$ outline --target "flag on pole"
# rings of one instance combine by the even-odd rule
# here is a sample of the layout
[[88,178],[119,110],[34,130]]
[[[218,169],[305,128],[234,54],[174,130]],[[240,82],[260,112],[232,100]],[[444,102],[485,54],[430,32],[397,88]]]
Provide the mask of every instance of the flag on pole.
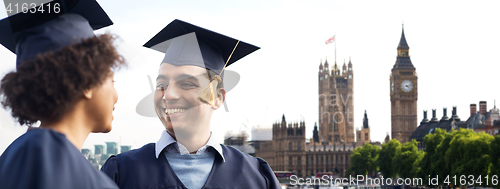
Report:
[[325,41],[325,44],[329,44],[335,42],[335,34],[334,36]]

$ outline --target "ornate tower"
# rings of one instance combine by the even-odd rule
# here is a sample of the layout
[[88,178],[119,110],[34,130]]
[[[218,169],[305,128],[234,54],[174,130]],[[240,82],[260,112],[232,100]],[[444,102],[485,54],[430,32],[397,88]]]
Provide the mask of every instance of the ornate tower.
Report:
[[365,112],[363,120],[363,124],[362,128],[356,131],[357,137],[357,145],[363,145],[371,142],[370,137],[370,128],[368,123],[368,119],[366,109]]
[[392,69],[389,82],[390,88],[391,114],[391,131],[392,137],[403,143],[409,141],[410,137],[417,127],[417,110],[418,88],[418,78],[416,72],[416,70],[411,61],[409,53],[409,47],[405,38],[403,27],[401,38],[397,50],[397,59]]
[[[347,142],[355,142],[354,127],[354,116],[353,111],[354,113],[353,88],[353,71],[351,59],[349,56],[349,62],[347,68],[347,72],[344,77],[346,80],[346,85],[345,92],[343,92],[344,96],[344,100],[348,100],[341,103],[345,104],[344,112],[344,117],[346,118],[347,138]],[[345,68],[345,64],[344,62],[344,66]]]
[[326,143],[355,142],[353,114],[353,71],[351,62],[349,59],[349,63],[346,67],[345,61],[341,69],[336,62],[330,71],[327,60],[324,64],[320,62],[318,77],[319,89],[319,121],[318,125],[319,131],[319,143]]

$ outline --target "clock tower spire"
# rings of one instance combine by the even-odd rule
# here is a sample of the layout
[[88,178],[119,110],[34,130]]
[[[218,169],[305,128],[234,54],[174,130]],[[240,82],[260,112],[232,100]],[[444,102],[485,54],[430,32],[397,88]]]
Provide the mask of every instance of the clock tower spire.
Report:
[[401,38],[399,44],[397,48],[397,60],[394,66],[393,65],[393,69],[398,68],[402,68],[415,69],[411,61],[409,53],[409,49],[410,49],[406,40],[404,32],[404,27],[402,30]]
[[399,44],[397,48],[397,54],[396,61],[391,71],[390,80],[391,121],[391,131],[392,137],[397,139],[403,143],[409,141],[410,137],[415,129],[417,128],[417,118],[418,80],[415,68],[411,61],[409,53],[409,47],[405,37],[404,28],[403,28]]

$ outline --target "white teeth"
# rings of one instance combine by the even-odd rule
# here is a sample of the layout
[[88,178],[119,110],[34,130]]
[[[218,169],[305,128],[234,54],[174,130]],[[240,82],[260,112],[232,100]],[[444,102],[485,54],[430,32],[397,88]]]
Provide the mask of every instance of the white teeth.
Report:
[[167,109],[164,111],[168,114],[171,114],[180,113],[184,112],[186,109]]

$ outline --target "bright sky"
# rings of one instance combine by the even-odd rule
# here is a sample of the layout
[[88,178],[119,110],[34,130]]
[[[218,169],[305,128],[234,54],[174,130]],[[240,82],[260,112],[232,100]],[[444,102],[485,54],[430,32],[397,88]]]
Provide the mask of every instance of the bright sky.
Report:
[[[151,91],[147,75],[155,78],[159,64],[163,57],[162,53],[141,46],[174,19],[180,19],[194,24],[261,47],[261,49],[232,65],[227,69],[240,73],[241,79],[237,86],[226,95],[229,112],[219,109],[214,115],[212,121],[213,134],[222,142],[224,135],[229,132],[238,133],[242,131],[250,132],[252,126],[270,126],[284,114],[288,121],[306,120],[307,139],[311,137],[314,123],[318,121],[318,69],[320,61],[328,57],[329,64],[333,65],[335,54],[334,44],[325,45],[324,41],[336,34],[337,60],[340,66],[351,57],[354,71],[354,128],[362,127],[363,112],[367,109],[372,141],[382,141],[390,130],[390,86],[389,77],[396,58],[396,50],[401,34],[401,26],[403,22],[412,61],[418,74],[418,122],[423,118],[423,110],[437,109],[437,117],[442,118],[442,107],[448,107],[448,117],[453,106],[458,106],[458,114],[461,119],[468,119],[469,105],[483,100],[488,102],[488,110],[492,108],[495,99],[499,99],[500,88],[496,84],[498,80],[500,43],[500,13],[497,9],[500,5],[499,1],[471,1],[467,3],[452,1],[310,1],[287,0],[279,1],[264,0],[243,2],[230,0],[220,1],[160,1],[102,0],[98,1],[114,22],[113,26],[98,31],[98,33],[108,32],[118,35],[121,39],[119,50],[129,63],[129,67],[115,73],[115,84],[119,97],[114,113],[113,130],[106,134],[90,134],[83,147],[93,149],[93,145],[113,141],[136,148],[158,139],[163,127],[157,118],[140,117],[135,111],[136,104]],[[9,113],[0,109],[0,154],[16,138],[27,129],[14,124]],[[2,46],[0,50],[0,77],[15,69],[15,55]],[[7,17],[3,7],[0,11],[0,17]]]

